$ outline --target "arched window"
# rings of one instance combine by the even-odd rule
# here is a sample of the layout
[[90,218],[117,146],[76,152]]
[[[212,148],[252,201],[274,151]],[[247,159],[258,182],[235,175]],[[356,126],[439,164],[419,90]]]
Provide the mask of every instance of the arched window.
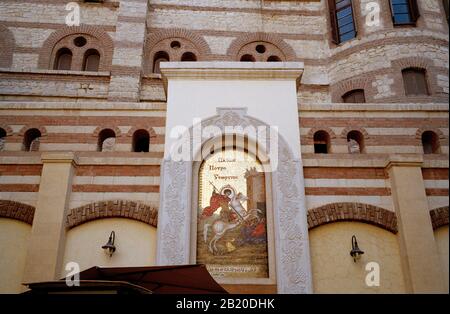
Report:
[[408,68],[403,70],[402,71],[403,81],[404,83],[405,93],[407,96],[412,95],[429,95],[426,76],[426,70],[418,68]]
[[134,132],[133,137],[133,142],[132,146],[133,152],[149,152],[150,141],[150,137],[148,131],[144,130],[141,129]]
[[281,62],[282,60],[277,56],[270,56],[267,61],[270,62]]
[[100,62],[100,54],[97,50],[93,49],[88,49],[90,50],[87,50],[84,56],[83,67],[83,71],[91,71],[96,72],[99,70]]
[[73,57],[71,50],[67,48],[62,48],[57,52],[54,65],[54,69],[57,70],[71,70],[72,60],[72,55]]
[[166,52],[162,51],[160,51],[156,53],[154,57],[153,68],[153,73],[161,73],[160,68],[160,63],[163,62],[169,62],[170,60],[169,56]]
[[113,151],[114,149],[116,135],[114,131],[111,129],[104,129],[99,133],[98,142],[98,151],[102,152],[109,151]]
[[3,151],[5,146],[6,136],[7,135],[6,131],[2,128],[0,128],[0,151]]
[[38,129],[34,128],[27,130],[24,135],[23,146],[22,145],[23,151],[39,151],[41,133]]
[[198,61],[197,60],[197,58],[195,54],[191,52],[186,52],[182,55],[181,60],[181,61],[192,62]]
[[347,135],[348,149],[350,154],[356,154],[363,153],[365,149],[364,144],[364,137],[362,133],[358,131],[350,131]]
[[365,94],[363,89],[356,89],[358,90],[353,90],[348,92],[342,96],[343,102],[346,103],[365,103]]
[[423,150],[424,154],[436,154],[440,153],[440,147],[439,138],[437,134],[435,132],[431,131],[425,131],[422,135],[422,140]]
[[314,135],[314,153],[319,154],[326,154],[330,153],[330,138],[329,134],[325,131],[317,131]]
[[255,58],[251,55],[250,54],[246,54],[242,56],[240,60],[242,62],[255,62]]

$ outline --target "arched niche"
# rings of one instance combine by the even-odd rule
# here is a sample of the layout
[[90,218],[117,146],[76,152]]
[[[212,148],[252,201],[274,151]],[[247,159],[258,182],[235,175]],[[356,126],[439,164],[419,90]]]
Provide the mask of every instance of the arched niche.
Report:
[[[271,188],[274,223],[274,250],[276,271],[277,293],[312,293],[311,271],[305,201],[303,171],[301,159],[293,155],[293,151],[281,135],[272,130],[276,140],[275,159],[270,154],[271,175]],[[196,223],[192,218],[193,209],[192,204],[195,170],[193,158],[186,160],[175,160],[167,150],[166,155],[162,163],[162,170],[160,188],[161,205],[158,215],[158,232],[157,265],[181,265],[190,263],[192,254],[192,229]],[[225,135],[228,127],[234,127],[236,135],[245,136],[245,127],[270,127],[267,123],[249,116],[244,108],[218,108],[215,116],[202,120],[200,125],[193,125],[182,138],[188,138],[192,144],[194,130],[202,132],[207,128],[213,126],[219,129]],[[210,137],[206,136],[194,148],[193,156],[197,155],[203,144],[215,136]],[[257,142],[268,152],[272,151],[267,143]],[[249,140],[257,140],[250,136]]]
[[[222,284],[257,284],[276,285],[273,208],[271,166],[267,153],[259,147],[256,141],[241,134],[231,133],[225,133],[224,136],[213,137],[203,143],[201,151],[206,152],[202,159],[200,149],[193,163],[192,182],[192,210],[191,247],[190,262],[205,264],[212,275]],[[222,233],[213,231],[215,223],[230,229]],[[223,272],[223,266],[229,267]]]

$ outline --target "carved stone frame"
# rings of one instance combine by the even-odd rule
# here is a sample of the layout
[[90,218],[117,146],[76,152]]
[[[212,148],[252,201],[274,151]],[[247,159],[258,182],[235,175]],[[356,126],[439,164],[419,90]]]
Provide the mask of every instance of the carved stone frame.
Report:
[[[287,142],[278,133],[278,168],[271,174],[272,180],[272,190],[271,188],[274,221],[276,276],[278,293],[312,293],[312,284],[306,208],[305,201],[303,169],[301,159],[295,157]],[[196,222],[192,220],[192,198],[194,185],[193,178],[194,161],[172,161],[169,156],[164,159],[161,169],[160,198],[160,209],[158,215],[157,265],[182,265],[192,262],[191,230]],[[225,133],[225,126],[240,126],[244,128],[248,126],[269,126],[265,123],[249,116],[241,109],[221,108],[217,115],[202,121],[202,128],[212,125],[218,126]],[[192,140],[192,127],[189,131]]]

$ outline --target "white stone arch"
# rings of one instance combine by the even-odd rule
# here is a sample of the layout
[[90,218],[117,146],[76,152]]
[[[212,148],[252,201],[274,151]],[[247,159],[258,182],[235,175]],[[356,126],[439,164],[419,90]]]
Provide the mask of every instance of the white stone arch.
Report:
[[[277,133],[278,145],[278,161],[276,169],[271,173],[272,183],[271,193],[274,219],[275,251],[277,288],[279,293],[312,293],[311,271],[309,247],[302,164],[301,159],[295,157],[290,147],[281,135]],[[192,197],[194,161],[173,161],[167,155],[162,164],[159,218],[158,227],[157,265],[176,265],[189,264],[191,260],[191,230],[196,221],[192,221]],[[263,126],[270,127],[265,123],[247,115],[245,109],[220,108],[217,115],[201,121],[201,128],[214,125],[224,131],[226,126]],[[189,129],[191,137],[194,125]]]

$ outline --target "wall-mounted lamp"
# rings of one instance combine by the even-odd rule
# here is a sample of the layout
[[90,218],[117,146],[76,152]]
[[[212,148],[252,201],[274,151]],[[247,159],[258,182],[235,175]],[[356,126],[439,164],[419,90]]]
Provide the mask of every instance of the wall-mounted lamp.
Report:
[[112,231],[109,237],[109,238],[108,242],[104,245],[103,244],[102,249],[104,249],[106,253],[110,255],[110,257],[112,256],[116,249],[115,244],[114,246],[115,238],[115,233],[116,232]]
[[364,254],[364,252],[363,251],[359,249],[356,237],[354,234],[352,237],[352,251],[351,249],[350,254],[353,258],[355,263],[356,263],[356,261],[360,259],[362,254]]

